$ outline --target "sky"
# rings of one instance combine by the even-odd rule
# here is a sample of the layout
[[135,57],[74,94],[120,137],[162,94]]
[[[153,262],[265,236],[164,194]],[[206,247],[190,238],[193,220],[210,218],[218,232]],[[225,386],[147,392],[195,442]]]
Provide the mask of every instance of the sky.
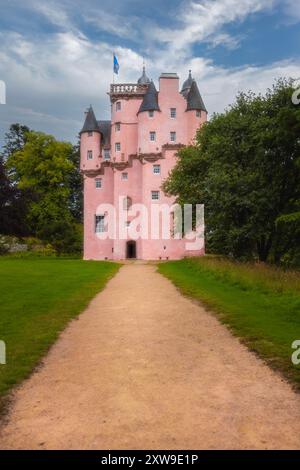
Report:
[[231,104],[239,91],[265,92],[279,77],[300,78],[300,0],[68,0],[0,0],[0,80],[5,82],[7,91],[6,104],[0,104],[0,146],[10,124],[18,122],[36,130],[52,134],[58,139],[76,142],[78,133],[82,127],[86,108],[92,103],[98,119],[109,119],[110,105],[107,94],[113,75],[112,55],[114,50],[120,63],[120,71],[114,82],[135,83],[141,74],[144,59],[148,75],[158,85],[158,78],[161,72],[178,72],[182,84],[191,69],[210,115],[215,112],[221,112]]

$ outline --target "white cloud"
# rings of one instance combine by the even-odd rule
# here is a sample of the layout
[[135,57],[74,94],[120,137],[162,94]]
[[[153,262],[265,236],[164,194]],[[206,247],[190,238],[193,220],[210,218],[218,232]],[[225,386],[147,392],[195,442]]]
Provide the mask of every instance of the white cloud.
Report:
[[[112,78],[112,50],[116,51],[121,66],[118,81],[135,83],[141,72],[142,56],[131,49],[118,45],[121,41],[110,44],[89,39],[71,23],[70,16],[63,7],[56,11],[53,3],[45,5],[39,11],[53,23],[59,26],[58,32],[41,36],[39,41],[14,32],[0,33],[0,78],[5,80],[7,85],[7,106],[0,106],[0,122],[4,128],[13,122],[21,122],[39,130],[52,133],[59,138],[75,139],[81,125],[85,108],[92,103],[99,118],[108,118],[110,113],[110,104],[107,94]],[[223,111],[225,107],[232,103],[237,92],[251,89],[256,92],[263,92],[278,78],[282,76],[300,77],[300,61],[285,61],[260,67],[250,65],[239,68],[218,67],[211,60],[193,56],[190,47],[196,42],[203,39],[213,45],[226,43],[231,48],[237,47],[239,38],[233,38],[221,29],[230,22],[242,20],[250,14],[273,6],[274,0],[204,0],[200,2],[185,2],[178,29],[168,30],[156,28],[156,32],[150,30],[157,43],[141,43],[149,58],[147,62],[147,72],[155,81],[162,71],[177,71],[183,81],[186,77],[188,69],[192,68],[194,76],[197,80],[206,105],[210,113]],[[106,16],[106,26],[111,32],[118,28],[118,17]],[[128,35],[135,20],[131,16],[127,22],[123,20],[122,31],[123,36]],[[94,16],[93,23],[101,20],[99,16]]]
[[[214,40],[214,35],[219,35],[222,31],[223,26],[233,22],[244,20],[248,15],[272,8],[277,0],[201,0],[203,1],[188,0],[182,4],[180,13],[178,14],[179,22],[179,27],[170,29],[160,28],[156,28],[155,36],[161,41],[170,44],[171,49],[177,51],[185,50],[193,44],[202,41],[207,41]],[[226,35],[228,41],[228,35]]]
[[300,21],[300,4],[299,0],[283,0],[283,8],[291,23],[296,23]]

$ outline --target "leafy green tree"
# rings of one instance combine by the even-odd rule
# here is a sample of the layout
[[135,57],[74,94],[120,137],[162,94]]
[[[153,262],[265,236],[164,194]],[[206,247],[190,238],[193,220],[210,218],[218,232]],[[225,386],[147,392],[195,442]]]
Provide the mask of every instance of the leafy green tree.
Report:
[[73,171],[70,173],[68,185],[69,183],[70,192],[69,205],[71,212],[75,219],[78,223],[82,223],[83,215],[83,179],[80,172],[80,144],[78,141],[77,145],[74,145],[72,151],[71,156],[71,160],[74,166]]
[[[78,232],[70,206],[71,190],[70,181],[75,170],[73,147],[70,143],[56,141],[52,136],[37,132],[30,131],[26,137],[26,142],[23,148],[15,152],[8,157],[7,164],[8,168],[13,170],[12,174],[20,190],[34,193],[27,215],[27,222],[33,234],[53,244],[56,236],[58,242],[57,246],[62,246],[67,249],[66,243],[62,243],[62,239],[74,240]],[[67,251],[72,251],[73,247],[69,246]]]
[[184,148],[179,153],[178,163],[163,186],[166,192],[177,196],[179,203],[205,203],[207,243],[210,250],[240,258],[258,257],[261,261],[265,261],[272,255],[277,261],[281,259],[280,243],[277,220],[282,214],[292,213],[300,198],[300,107],[293,105],[291,97],[294,90],[291,81],[280,80],[263,96],[257,96],[252,93],[238,95],[235,103],[225,113],[216,115],[198,131],[196,146]]
[[20,190],[14,181],[13,173],[13,169],[8,170],[6,163],[7,159],[15,152],[21,150],[25,144],[27,134],[29,130],[28,126],[23,126],[19,124],[12,124],[10,128],[9,132],[5,134],[5,139],[0,156],[0,233],[8,235],[24,236],[29,234],[28,228],[26,224],[25,219],[28,204],[31,199],[31,194],[27,191]]

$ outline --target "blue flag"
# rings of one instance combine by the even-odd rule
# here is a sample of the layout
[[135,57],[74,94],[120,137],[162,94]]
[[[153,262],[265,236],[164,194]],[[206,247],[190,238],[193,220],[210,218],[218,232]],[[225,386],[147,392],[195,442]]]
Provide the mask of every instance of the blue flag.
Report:
[[113,69],[115,74],[118,74],[120,66],[119,65],[118,60],[116,55],[114,53],[113,64]]

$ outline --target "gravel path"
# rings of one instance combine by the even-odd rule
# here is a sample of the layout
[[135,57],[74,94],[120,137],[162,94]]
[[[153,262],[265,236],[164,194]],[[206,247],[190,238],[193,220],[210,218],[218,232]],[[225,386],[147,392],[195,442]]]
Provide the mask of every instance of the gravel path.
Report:
[[77,320],[72,321],[45,358],[42,366],[15,392],[10,412],[0,432],[0,448],[15,449],[196,449],[210,448],[243,449],[300,448],[300,396],[294,393],[289,385],[235,339],[224,326],[202,308],[180,294],[171,283],[155,271],[154,265],[128,264],[122,268]]

